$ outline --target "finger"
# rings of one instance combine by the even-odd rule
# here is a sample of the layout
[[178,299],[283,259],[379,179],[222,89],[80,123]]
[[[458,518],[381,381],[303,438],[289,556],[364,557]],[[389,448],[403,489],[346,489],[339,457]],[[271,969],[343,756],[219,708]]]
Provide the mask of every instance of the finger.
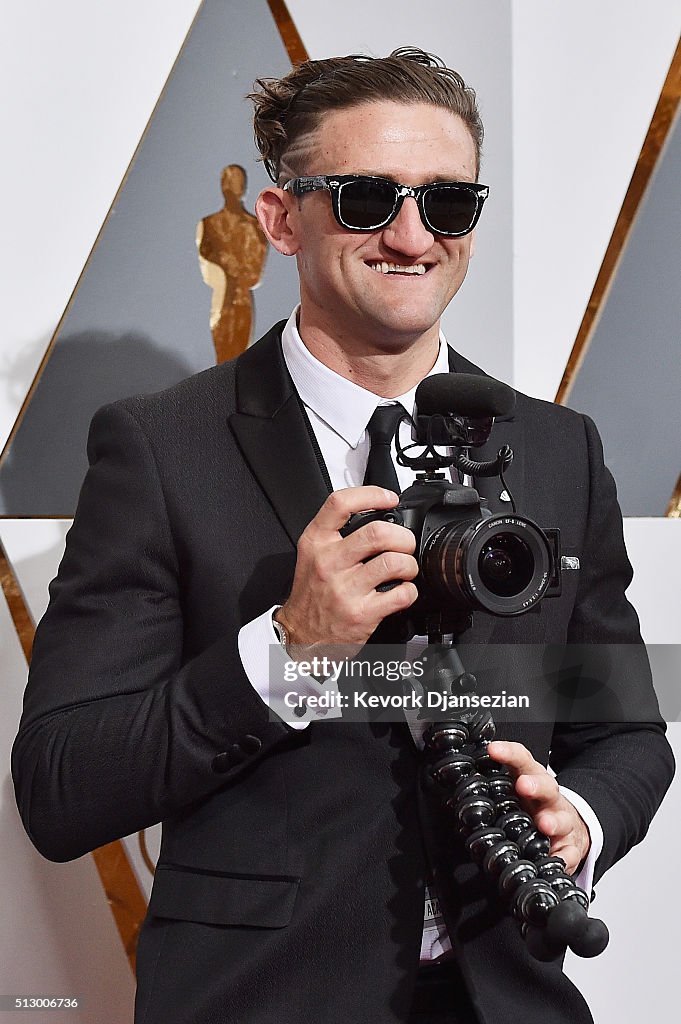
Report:
[[418,563],[412,555],[391,551],[385,551],[361,565],[358,575],[362,578],[362,584],[368,593],[376,589],[380,584],[397,580],[403,581],[415,579],[419,571]]
[[491,741],[487,747],[487,751],[494,760],[506,765],[519,775],[546,774],[546,768],[534,759],[531,753],[523,744],[509,741]]
[[339,562],[344,565],[350,566],[365,562],[379,554],[393,552],[411,555],[415,552],[416,540],[413,531],[396,524],[376,521],[367,524],[356,532],[343,539],[336,552]]
[[418,597],[418,590],[413,582],[403,582],[386,592],[373,591],[373,596],[369,598],[369,605],[376,617],[377,623],[389,615],[402,611],[411,606]]
[[533,815],[533,819],[537,827],[546,835],[554,839],[565,839],[574,835],[575,820],[573,815],[568,810],[548,811],[542,811]]
[[582,858],[579,850],[577,846],[570,842],[556,840],[552,840],[550,850],[551,856],[558,856],[562,858],[566,865],[566,872],[571,875],[574,874],[580,863]]
[[[324,576],[333,573],[343,573],[343,586],[349,594],[351,588],[356,597],[368,594],[380,584],[390,580],[413,580],[418,573],[418,565],[412,556],[416,543],[416,538],[410,530],[395,524],[376,522],[368,524],[338,543],[332,543],[316,549],[318,555],[323,552],[323,562],[319,562],[320,574]],[[366,565],[371,567],[367,573],[359,572]]]
[[539,765],[540,771],[533,774],[523,774],[517,777],[515,783],[516,793],[531,802],[554,806],[558,809],[565,807],[565,801],[560,792],[559,786],[554,777],[550,775],[544,767]]
[[340,489],[331,493],[309,525],[308,529],[337,532],[344,526],[351,515],[361,511],[376,509],[379,510],[393,508],[399,501],[398,494],[374,485]]

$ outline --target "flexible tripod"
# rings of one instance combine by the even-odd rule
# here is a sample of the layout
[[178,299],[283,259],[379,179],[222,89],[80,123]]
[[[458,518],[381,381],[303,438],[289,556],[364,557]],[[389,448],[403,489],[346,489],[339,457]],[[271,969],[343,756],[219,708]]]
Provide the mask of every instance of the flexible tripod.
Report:
[[[514,783],[507,767],[494,761],[487,752],[487,744],[495,738],[496,727],[488,709],[449,713],[428,727],[424,735],[422,783],[430,798],[436,802],[451,821],[469,856],[496,888],[498,894],[520,926],[521,933],[533,958],[546,962],[562,957],[568,947],[580,957],[595,957],[608,945],[608,930],[603,921],[588,917],[589,897],[567,874],[565,861],[550,854],[550,840],[536,826],[515,795]],[[423,680],[439,691],[447,690],[454,695],[473,694],[478,683],[473,675],[465,671],[454,644],[443,644],[441,634],[431,633],[424,657],[426,672]]]

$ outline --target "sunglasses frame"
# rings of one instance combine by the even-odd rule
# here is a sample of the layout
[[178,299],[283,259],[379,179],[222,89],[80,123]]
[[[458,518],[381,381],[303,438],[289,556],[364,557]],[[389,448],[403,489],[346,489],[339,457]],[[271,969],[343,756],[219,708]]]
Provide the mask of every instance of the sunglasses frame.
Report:
[[[412,187],[382,177],[357,174],[346,175],[319,175],[293,178],[287,182],[282,188],[299,197],[315,191],[328,190],[331,196],[333,213],[337,222],[347,230],[366,233],[384,228],[392,222],[398,215],[405,197],[415,198],[422,222],[429,232],[446,237],[463,237],[474,229],[479,219],[485,199],[490,195],[488,186],[478,183],[463,181],[438,181]],[[340,203],[342,190],[345,185],[359,181],[378,183],[388,185],[395,192],[393,207],[387,218],[370,227],[359,227],[346,223],[341,216]],[[449,232],[436,229],[428,220],[425,209],[425,197],[430,190],[442,188],[442,187],[455,188],[474,193],[476,206],[471,225],[463,231]]]

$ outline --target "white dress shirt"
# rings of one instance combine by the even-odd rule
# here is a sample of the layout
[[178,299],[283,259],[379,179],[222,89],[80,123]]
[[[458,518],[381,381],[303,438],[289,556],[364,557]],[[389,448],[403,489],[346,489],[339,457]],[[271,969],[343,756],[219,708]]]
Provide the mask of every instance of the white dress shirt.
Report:
[[[282,341],[284,359],[316,437],[334,490],[360,485],[363,480],[370,447],[367,424],[378,405],[401,403],[409,414],[413,414],[416,386],[397,398],[384,399],[341,376],[314,357],[304,345],[297,327],[297,308],[284,326]],[[238,639],[239,654],[247,677],[262,700],[286,720],[284,694],[292,689],[284,674],[286,654],[279,644],[271,622],[275,606],[242,627]],[[573,805],[586,823],[591,839],[591,846],[583,868],[573,880],[587,892],[591,892],[595,864],[603,845],[602,829],[594,812],[584,798],[561,786],[561,792]],[[436,898],[427,889],[421,961],[434,960],[452,949]],[[315,708],[286,724],[298,729],[306,728],[314,719],[340,717],[341,711]],[[439,354],[428,375],[449,372],[448,348],[441,332]],[[416,713],[405,713],[415,744],[423,746],[421,736],[428,722],[417,721]],[[401,491],[414,482],[415,471],[394,463]],[[408,644],[407,657],[415,658],[426,644],[426,637],[416,637]],[[407,420],[400,424],[400,441],[403,447],[411,442],[411,428]],[[311,679],[308,694],[320,695],[320,685]],[[324,689],[337,694],[336,683],[329,682]],[[296,692],[305,695],[299,677],[296,681]]]

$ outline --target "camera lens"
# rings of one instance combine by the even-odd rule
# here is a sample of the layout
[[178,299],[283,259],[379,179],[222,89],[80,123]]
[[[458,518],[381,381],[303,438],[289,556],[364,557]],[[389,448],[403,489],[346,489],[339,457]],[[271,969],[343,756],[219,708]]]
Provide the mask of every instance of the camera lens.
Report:
[[531,581],[534,569],[534,558],[527,544],[517,535],[501,533],[483,545],[478,558],[478,570],[481,582],[494,594],[501,597],[511,597],[524,591]]
[[445,524],[432,533],[424,545],[422,553],[422,572],[425,583],[437,601],[460,608],[481,608],[496,615],[511,616],[525,613],[542,598],[549,585],[552,562],[551,551],[546,537],[538,526],[525,517],[516,514],[464,519]]

